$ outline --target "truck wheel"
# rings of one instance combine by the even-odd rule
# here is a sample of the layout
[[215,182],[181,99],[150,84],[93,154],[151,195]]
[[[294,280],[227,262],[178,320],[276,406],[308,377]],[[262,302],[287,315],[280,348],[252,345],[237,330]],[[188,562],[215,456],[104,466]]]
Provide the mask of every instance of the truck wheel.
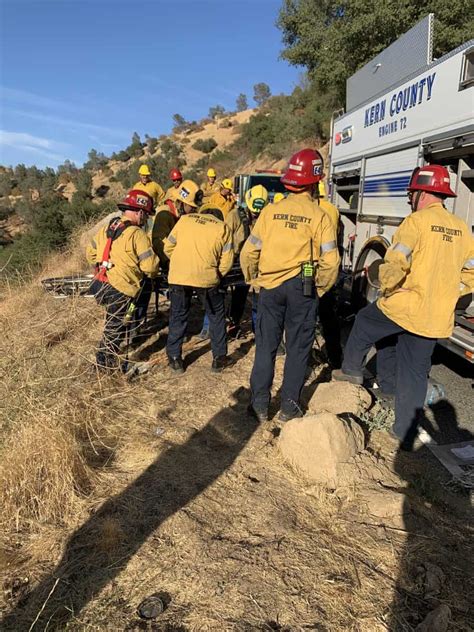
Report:
[[360,254],[355,269],[352,290],[352,304],[356,312],[363,308],[368,304],[374,302],[378,297],[378,270],[383,261],[387,247],[383,242],[377,241],[368,245]]

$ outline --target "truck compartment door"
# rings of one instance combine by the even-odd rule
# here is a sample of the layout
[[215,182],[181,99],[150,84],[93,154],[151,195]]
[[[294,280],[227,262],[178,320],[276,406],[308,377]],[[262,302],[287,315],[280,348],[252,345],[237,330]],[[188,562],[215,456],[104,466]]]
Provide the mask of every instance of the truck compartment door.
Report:
[[409,148],[367,158],[362,191],[362,198],[361,213],[365,216],[379,216],[401,218],[406,217],[410,211],[407,201],[406,189],[412,172],[418,163],[418,145]]

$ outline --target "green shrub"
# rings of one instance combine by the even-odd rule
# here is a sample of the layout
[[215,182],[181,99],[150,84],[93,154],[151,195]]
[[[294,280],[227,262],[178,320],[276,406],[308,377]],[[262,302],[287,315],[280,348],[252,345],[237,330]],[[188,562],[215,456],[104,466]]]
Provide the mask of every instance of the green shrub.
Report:
[[212,137],[207,139],[198,139],[192,146],[193,148],[206,154],[210,153],[217,147],[217,143]]
[[0,196],[7,196],[11,194],[11,191],[14,185],[11,175],[7,173],[0,173]]
[[111,159],[117,161],[122,162],[126,162],[130,160],[131,156],[126,150],[122,150],[120,151],[112,154]]
[[5,220],[15,212],[15,210],[13,206],[9,204],[8,200],[4,200],[6,201],[0,201],[0,220]]
[[46,241],[37,232],[31,231],[16,239],[13,244],[4,247],[0,247],[0,284],[8,280],[12,280],[16,277],[28,277],[37,271],[50,248]]
[[214,119],[219,116],[221,116],[225,113],[225,109],[222,105],[217,105],[209,108],[209,112],[208,114],[210,119]]

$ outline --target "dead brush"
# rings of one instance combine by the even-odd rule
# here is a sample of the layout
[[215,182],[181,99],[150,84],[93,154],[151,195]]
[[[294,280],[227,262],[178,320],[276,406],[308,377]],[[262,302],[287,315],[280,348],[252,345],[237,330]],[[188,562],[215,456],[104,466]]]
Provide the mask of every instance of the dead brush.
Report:
[[[94,302],[83,299],[58,300],[44,294],[39,285],[44,270],[37,278],[16,288],[8,287],[8,295],[0,309],[0,318],[4,334],[0,340],[0,406],[2,410],[0,445],[1,453],[0,476],[0,502],[3,509],[1,519],[6,532],[36,530],[40,524],[64,524],[78,509],[81,500],[91,492],[97,480],[96,466],[109,460],[121,433],[123,419],[113,406],[107,408],[99,401],[110,386],[108,382],[98,385],[88,359],[93,354],[99,312]],[[67,273],[81,270],[82,252],[77,248],[70,252],[65,273],[63,255],[51,257],[46,266],[48,274]]]
[[2,505],[2,520],[20,528],[33,522],[46,523],[64,523],[70,515],[76,511],[79,499],[93,484],[94,474],[87,465],[80,445],[72,431],[60,423],[54,414],[47,418],[36,418],[32,424],[22,426],[12,432],[4,448],[3,458],[0,471],[0,501]]
[[[13,586],[14,599],[44,583],[37,600],[14,603],[0,591],[0,610],[17,612],[13,630],[54,629],[56,608],[69,609],[75,595],[85,594],[82,611],[70,611],[70,622],[55,629],[120,630],[136,628],[132,617],[137,605],[150,593],[163,588],[174,597],[165,619],[155,625],[171,628],[175,621],[190,630],[318,629],[375,632],[396,628],[392,623],[394,595],[412,601],[411,614],[416,618],[422,600],[403,579],[412,563],[447,555],[447,579],[442,598],[453,610],[456,630],[469,630],[467,601],[472,592],[459,569],[468,557],[468,538],[445,517],[435,512],[425,534],[423,521],[410,532],[383,526],[359,509],[359,493],[382,480],[387,498],[405,488],[395,471],[388,477],[369,454],[354,487],[333,490],[307,486],[280,461],[275,448],[274,422],[257,430],[248,442],[236,447],[240,430],[249,424],[244,402],[234,397],[248,381],[253,354],[241,356],[235,369],[217,377],[209,372],[209,352],[198,358],[178,380],[157,363],[152,371],[132,385],[118,377],[98,378],[90,365],[104,314],[91,300],[71,298],[60,301],[42,293],[37,279],[19,290],[13,287],[0,308],[2,331],[0,339],[0,406],[5,414],[0,433],[0,562],[3,586]],[[63,255],[50,259],[44,277],[84,271],[78,249],[64,265]],[[283,364],[279,359],[276,372],[281,376]],[[199,494],[193,492],[201,480],[203,487]],[[235,450],[235,460],[226,457]]]

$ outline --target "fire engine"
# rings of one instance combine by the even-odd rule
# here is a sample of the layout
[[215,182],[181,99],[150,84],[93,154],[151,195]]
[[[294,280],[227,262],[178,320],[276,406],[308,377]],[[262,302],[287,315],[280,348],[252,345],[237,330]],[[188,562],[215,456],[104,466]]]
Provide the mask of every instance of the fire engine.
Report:
[[[465,221],[474,234],[474,40],[470,40],[439,59],[432,60],[433,15],[430,14],[351,77],[347,83],[346,112],[335,112],[331,124],[330,161],[330,199],[339,209],[341,216],[341,243],[346,284],[356,309],[377,297],[378,269],[397,227],[411,211],[407,203],[406,190],[413,168],[428,163],[443,164],[449,169],[452,187],[458,197],[446,201],[447,208]],[[474,301],[469,306],[458,304],[453,335],[439,343],[474,363]]]

